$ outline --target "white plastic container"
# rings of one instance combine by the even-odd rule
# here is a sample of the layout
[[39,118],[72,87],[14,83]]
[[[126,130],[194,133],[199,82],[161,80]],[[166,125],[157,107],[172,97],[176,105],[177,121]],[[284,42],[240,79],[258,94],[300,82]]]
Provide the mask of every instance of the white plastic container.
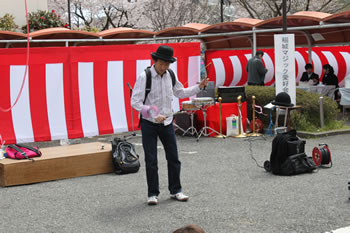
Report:
[[232,115],[230,117],[226,117],[226,136],[237,136],[239,134],[238,121],[238,116]]

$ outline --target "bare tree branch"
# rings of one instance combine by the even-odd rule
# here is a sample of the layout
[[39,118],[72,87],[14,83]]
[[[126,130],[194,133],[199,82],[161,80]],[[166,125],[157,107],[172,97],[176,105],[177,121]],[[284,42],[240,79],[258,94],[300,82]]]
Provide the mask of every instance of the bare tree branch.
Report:
[[306,2],[305,11],[308,11],[310,6],[310,0],[307,0]]
[[[100,29],[105,30],[111,27],[134,27],[152,30],[161,30],[168,27],[179,26],[192,22],[211,24],[220,22],[220,12],[219,3],[215,6],[208,6],[208,0],[140,0],[133,4],[128,0],[71,0],[72,18],[72,23],[78,27],[82,26],[96,27]],[[229,3],[236,9],[236,14],[232,18],[224,17],[225,20],[231,20],[242,17],[247,17],[265,19],[282,15],[282,0],[224,0],[224,7],[227,7]],[[350,6],[350,1],[340,0],[287,0],[287,13],[290,14],[300,11],[322,11],[328,13],[334,13]],[[55,9],[57,13],[61,14],[63,19],[67,20],[67,0],[48,0],[49,8]]]
[[318,11],[321,11],[330,4],[333,0],[329,0],[323,4],[319,9]]
[[247,11],[251,18],[259,18],[259,15],[254,9],[248,2],[249,1],[243,0],[239,0],[239,2],[243,8]]
[[79,18],[82,19],[82,20],[86,26],[90,26],[91,23],[93,19],[92,18],[89,20],[86,18],[83,12],[83,11],[82,7],[80,3],[74,3],[75,9],[75,13],[74,11],[75,15]]

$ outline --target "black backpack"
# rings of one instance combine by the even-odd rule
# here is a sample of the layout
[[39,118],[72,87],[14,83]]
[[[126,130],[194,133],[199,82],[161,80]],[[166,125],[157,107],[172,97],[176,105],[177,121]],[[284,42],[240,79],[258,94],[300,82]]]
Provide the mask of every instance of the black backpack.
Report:
[[123,139],[118,138],[114,138],[112,142],[112,160],[115,171],[116,174],[120,174],[135,173],[139,170],[140,167],[139,156],[136,152],[135,147],[134,145],[130,143]]
[[316,169],[316,166],[312,158],[313,157],[307,157],[305,153],[299,153],[301,154],[297,154],[289,156],[284,162],[281,166],[281,175],[294,175],[311,172],[315,169]]
[[269,168],[273,174],[280,175],[292,175],[299,174],[312,171],[317,168],[311,158],[307,157],[305,153],[305,141],[297,138],[295,129],[281,134],[277,134],[273,140],[272,145],[272,150],[270,158]]

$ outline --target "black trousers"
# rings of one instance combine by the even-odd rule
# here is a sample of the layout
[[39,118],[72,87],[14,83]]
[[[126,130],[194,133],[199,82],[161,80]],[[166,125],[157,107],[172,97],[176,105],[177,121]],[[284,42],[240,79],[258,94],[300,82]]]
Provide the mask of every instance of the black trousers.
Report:
[[173,124],[165,126],[162,124],[158,124],[142,119],[141,122],[142,140],[145,157],[146,169],[146,175],[148,187],[148,196],[158,196],[160,192],[159,191],[158,161],[157,158],[157,144],[158,136],[164,147],[167,162],[168,174],[168,188],[171,194],[175,194],[181,192],[180,173],[181,167],[181,163],[178,157],[178,152]]

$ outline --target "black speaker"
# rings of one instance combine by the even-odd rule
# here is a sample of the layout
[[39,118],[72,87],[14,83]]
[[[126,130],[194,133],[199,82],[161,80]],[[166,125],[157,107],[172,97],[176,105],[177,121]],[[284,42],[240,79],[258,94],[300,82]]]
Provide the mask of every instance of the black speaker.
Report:
[[219,86],[218,89],[218,96],[222,98],[222,103],[232,103],[237,102],[237,98],[240,96],[242,97],[241,101],[243,102],[246,101],[246,97],[245,88],[244,86],[227,86],[229,87],[223,86]]
[[[174,123],[180,128],[185,131],[191,126],[191,122],[189,114],[186,112],[179,112],[174,115]],[[183,135],[183,131],[182,131],[176,127],[175,128],[175,133],[181,135]],[[194,123],[195,123],[196,118],[195,116]]]

